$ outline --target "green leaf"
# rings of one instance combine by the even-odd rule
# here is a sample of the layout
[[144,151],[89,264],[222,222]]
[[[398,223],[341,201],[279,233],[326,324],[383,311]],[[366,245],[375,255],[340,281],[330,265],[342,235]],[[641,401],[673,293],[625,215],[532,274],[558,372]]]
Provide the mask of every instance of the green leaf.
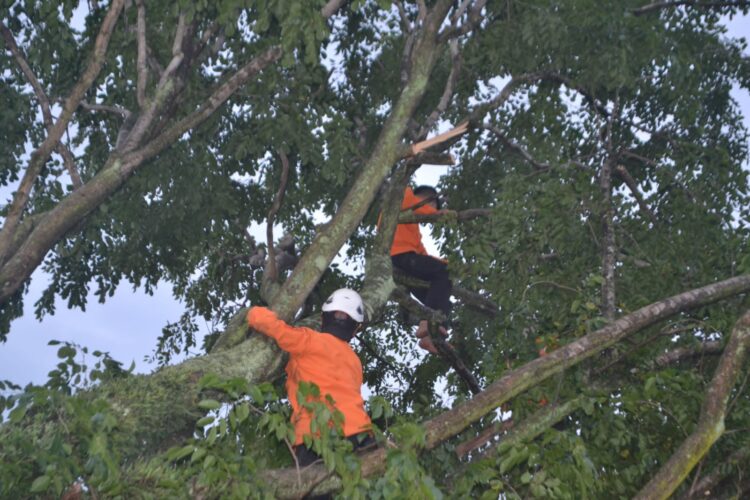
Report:
[[207,399],[200,401],[198,404],[199,407],[206,410],[215,410],[221,407],[221,403],[219,401],[212,399]]
[[36,478],[32,483],[30,491],[32,493],[39,493],[43,492],[47,490],[51,482],[51,478],[47,475],[43,475]]

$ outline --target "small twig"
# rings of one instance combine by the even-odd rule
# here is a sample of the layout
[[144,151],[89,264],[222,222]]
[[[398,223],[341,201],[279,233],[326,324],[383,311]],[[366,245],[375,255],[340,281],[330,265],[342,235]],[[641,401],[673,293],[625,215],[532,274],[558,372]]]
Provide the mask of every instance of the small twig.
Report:
[[111,113],[116,114],[124,118],[128,118],[132,113],[127,109],[119,106],[111,105],[95,104],[91,104],[85,101],[81,101],[80,106],[84,109],[88,111],[94,112],[98,111]]
[[529,284],[524,290],[522,294],[521,303],[525,303],[527,292],[533,287],[539,285],[549,285],[557,288],[563,290],[569,291],[578,294],[582,293],[580,291],[574,288],[564,285],[559,284],[553,281],[541,280]]

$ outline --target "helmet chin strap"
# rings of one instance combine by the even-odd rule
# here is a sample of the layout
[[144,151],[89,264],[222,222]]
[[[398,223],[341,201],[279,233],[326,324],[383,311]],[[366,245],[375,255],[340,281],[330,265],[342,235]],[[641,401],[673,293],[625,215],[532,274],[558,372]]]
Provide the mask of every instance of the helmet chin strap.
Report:
[[332,335],[346,342],[350,342],[356,332],[361,328],[361,324],[356,322],[356,321],[347,315],[346,318],[337,318],[335,312],[336,311],[322,312],[322,324],[321,331]]

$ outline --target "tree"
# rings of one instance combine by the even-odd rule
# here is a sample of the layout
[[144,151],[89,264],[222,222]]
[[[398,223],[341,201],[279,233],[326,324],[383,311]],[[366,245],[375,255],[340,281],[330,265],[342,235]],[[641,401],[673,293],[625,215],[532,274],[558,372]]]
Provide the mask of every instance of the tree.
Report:
[[[102,301],[124,280],[148,290],[158,281],[170,282],[189,310],[159,338],[158,355],[167,364],[170,349],[192,344],[196,316],[219,325],[204,355],[146,376],[127,375],[105,355],[84,389],[70,393],[85,370],[71,345],[60,346],[61,363],[45,388],[31,388],[3,402],[12,411],[4,427],[0,491],[7,495],[62,494],[217,496],[266,492],[287,495],[341,488],[347,495],[457,495],[580,496],[696,494],[704,482],[722,493],[744,492],[740,461],[747,439],[721,439],[747,427],[750,406],[743,384],[734,388],[745,360],[750,259],[748,240],[747,132],[729,89],[750,84],[744,42],[724,38],[719,16],[747,11],[746,2],[551,2],[340,2],[229,1],[212,4],[111,1],[110,5],[19,1],[3,7],[3,102],[3,185],[19,181],[0,230],[0,295],[6,334],[23,309],[24,289],[40,264],[53,278],[35,313],[53,313],[56,296],[84,308],[93,282]],[[273,388],[284,357],[257,334],[246,337],[244,307],[263,300],[288,321],[316,310],[322,296],[344,283],[362,288],[372,323],[361,345],[373,415],[396,445],[354,460],[335,437],[320,436],[328,470],[279,470],[290,464],[284,410]],[[452,344],[485,390],[473,397],[440,357],[414,361],[403,313],[420,307],[394,281],[388,252],[403,188],[419,164],[452,161],[461,160],[440,186],[459,215],[435,221],[458,290]],[[467,133],[426,150],[412,147],[438,130],[467,122]],[[345,272],[329,265],[347,242],[347,256],[365,272]],[[258,244],[246,233],[250,222],[268,222],[267,242]],[[513,428],[497,420],[500,406],[512,412]],[[72,21],[76,12],[85,17],[83,31]],[[277,243],[274,224],[287,232]]]

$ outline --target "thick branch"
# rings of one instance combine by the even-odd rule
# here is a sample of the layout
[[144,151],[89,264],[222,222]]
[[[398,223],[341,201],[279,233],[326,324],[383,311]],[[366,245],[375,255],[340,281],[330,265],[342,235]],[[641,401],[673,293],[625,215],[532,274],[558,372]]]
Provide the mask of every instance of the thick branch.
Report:
[[469,209],[461,211],[447,211],[439,213],[422,215],[413,213],[412,211],[403,212],[399,217],[398,221],[400,224],[431,223],[456,220],[462,222],[481,217],[490,217],[493,210],[480,208],[478,209]]
[[[31,189],[36,179],[53,150],[57,147],[62,136],[68,124],[85,93],[89,89],[99,73],[102,66],[115,25],[124,4],[124,0],[113,0],[97,35],[91,60],[79,80],[73,88],[65,102],[60,116],[50,130],[45,140],[32,155],[18,189],[15,194],[0,234],[0,264],[5,263],[9,257],[8,249],[23,212],[29,200]],[[6,285],[0,281],[0,286]]]
[[697,426],[693,433],[688,437],[643,489],[639,493],[636,498],[643,499],[666,498],[671,495],[724,432],[727,406],[731,392],[740,374],[750,346],[750,310],[739,319],[734,328],[706,394]]
[[722,353],[724,349],[723,343],[719,341],[709,341],[695,346],[678,348],[662,353],[653,360],[656,367],[663,368],[687,359],[709,355],[717,355]]
[[146,89],[148,76],[147,57],[148,52],[146,38],[146,19],[145,6],[143,0],[136,0],[137,10],[137,103],[142,110],[146,105]]
[[[497,305],[488,298],[479,293],[463,288],[454,284],[452,287],[452,294],[467,306],[492,317],[496,317],[499,311]],[[394,280],[399,284],[412,288],[428,288],[430,283],[407,275],[394,269]]]

